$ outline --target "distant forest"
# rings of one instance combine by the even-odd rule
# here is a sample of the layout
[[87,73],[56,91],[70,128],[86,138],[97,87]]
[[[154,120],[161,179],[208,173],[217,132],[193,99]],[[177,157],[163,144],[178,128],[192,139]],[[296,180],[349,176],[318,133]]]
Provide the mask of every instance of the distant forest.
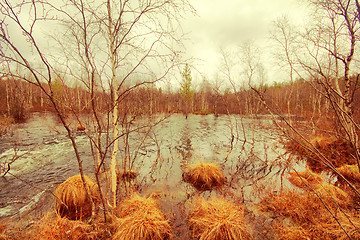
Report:
[[[328,118],[335,117],[330,115],[331,105],[327,98],[326,94],[318,90],[316,81],[297,80],[292,84],[288,83],[280,84],[276,83],[270,86],[263,86],[258,88],[269,108],[276,114],[289,114],[308,120],[317,119],[324,114]],[[193,93],[190,103],[190,107],[189,112],[193,114],[239,114],[243,115],[262,114],[268,114],[269,112],[259,100],[257,95],[252,89],[243,89],[236,92],[229,89],[221,93],[214,87],[209,84],[208,85]],[[16,121],[22,121],[26,119],[31,112],[49,112],[54,111],[49,99],[39,87],[25,81],[10,79],[0,81],[0,114],[12,117]],[[165,91],[160,88],[155,88],[154,85],[144,85],[127,92],[125,89],[121,97],[120,112],[130,114],[183,113],[184,101],[179,91],[175,92]],[[96,92],[92,97],[89,91],[81,87],[65,87],[59,83],[58,86],[53,86],[54,99],[60,103],[63,111],[68,111],[80,113],[88,113],[91,111],[90,100],[93,96],[96,100],[96,107],[97,111],[105,113],[109,111],[110,102],[110,94],[102,91]],[[360,114],[359,112],[360,104],[359,94],[355,94],[353,109],[355,119],[360,119]],[[44,88],[49,89],[44,83]]]

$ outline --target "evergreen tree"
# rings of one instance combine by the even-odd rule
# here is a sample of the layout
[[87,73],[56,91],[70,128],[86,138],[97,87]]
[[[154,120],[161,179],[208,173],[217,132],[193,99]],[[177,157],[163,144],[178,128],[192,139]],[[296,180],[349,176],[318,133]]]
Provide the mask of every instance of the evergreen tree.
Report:
[[191,87],[192,78],[191,76],[191,72],[190,68],[188,64],[186,64],[183,72],[182,73],[182,80],[181,85],[180,92],[182,96],[184,104],[184,110],[186,118],[187,118],[189,110],[189,106],[192,100],[193,94],[194,92]]

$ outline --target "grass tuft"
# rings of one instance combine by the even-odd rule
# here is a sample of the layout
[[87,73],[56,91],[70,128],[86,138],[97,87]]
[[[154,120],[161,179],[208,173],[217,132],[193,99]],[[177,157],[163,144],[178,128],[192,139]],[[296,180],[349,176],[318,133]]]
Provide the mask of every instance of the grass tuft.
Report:
[[115,220],[115,225],[116,231],[112,239],[117,240],[119,239],[136,240],[140,239],[145,240],[158,240],[169,239],[171,236],[171,231],[172,229],[168,221],[165,216],[158,207],[156,200],[150,197],[146,198],[140,196],[135,193],[133,196],[127,199],[120,203],[114,211],[115,215],[117,216],[117,220]]
[[244,208],[236,205],[222,198],[213,198],[209,201],[207,201],[203,198],[200,197],[191,205],[188,220],[189,228],[194,239],[208,240],[217,239],[227,240],[244,239],[251,239],[244,217]]
[[77,131],[85,131],[86,129],[86,127],[84,125],[80,124],[77,126]]
[[67,239],[82,240],[105,239],[109,239],[110,235],[105,226],[103,219],[99,218],[95,219],[91,224],[78,220],[70,220],[66,218],[61,218],[57,215],[53,216],[53,214],[48,214],[40,220],[34,228],[31,234],[34,238],[32,239],[51,240],[60,240]]
[[[87,198],[86,193],[80,175],[76,175],[67,179],[66,181],[59,185],[55,191],[56,199],[56,209],[61,217],[66,217],[72,220],[85,219],[91,216],[92,209],[92,205],[91,200]],[[91,197],[94,199],[98,199],[98,188],[96,184],[88,177],[84,176],[87,184],[89,188]]]
[[205,163],[201,161],[195,164],[189,165],[187,171],[183,173],[183,180],[193,185],[196,189],[201,191],[210,190],[221,187],[225,184],[226,178],[217,163]]

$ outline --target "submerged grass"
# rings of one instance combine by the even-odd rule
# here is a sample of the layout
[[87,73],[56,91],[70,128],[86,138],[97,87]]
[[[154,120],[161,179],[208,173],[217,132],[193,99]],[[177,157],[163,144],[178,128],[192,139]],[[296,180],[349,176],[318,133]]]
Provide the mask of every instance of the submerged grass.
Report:
[[[91,217],[92,208],[92,204],[91,200],[87,197],[80,174],[67,179],[66,181],[59,185],[55,191],[56,201],[56,209],[60,216],[68,218],[74,220]],[[98,199],[98,188],[96,184],[88,177],[84,176],[86,183],[89,188],[91,197],[94,199]]]
[[209,240],[221,239],[223,240],[250,239],[251,237],[244,219],[244,207],[236,205],[222,198],[213,198],[208,201],[200,197],[194,203],[190,208],[190,212],[188,216],[188,222],[189,228],[194,239]]
[[188,166],[187,171],[183,173],[183,180],[191,184],[198,190],[203,191],[207,190],[211,190],[215,188],[218,188],[224,185],[226,181],[226,178],[220,168],[218,164],[214,163],[205,163],[201,161],[200,162]]
[[112,239],[121,240],[119,239],[136,240],[140,239],[145,240],[161,240],[170,238],[172,229],[169,222],[159,208],[155,199],[142,197],[137,194],[133,194],[131,197],[120,203],[114,212],[117,218],[115,221],[115,226],[116,230]]

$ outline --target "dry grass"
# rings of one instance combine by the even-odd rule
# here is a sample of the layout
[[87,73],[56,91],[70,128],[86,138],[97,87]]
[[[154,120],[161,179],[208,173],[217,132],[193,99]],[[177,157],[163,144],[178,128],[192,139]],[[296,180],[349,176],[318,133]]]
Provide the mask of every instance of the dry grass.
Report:
[[276,226],[276,229],[279,233],[279,239],[288,240],[308,240],[310,239],[307,233],[307,230],[300,226]]
[[137,177],[138,175],[138,173],[132,170],[126,170],[120,169],[122,170],[117,170],[117,182],[120,183],[122,181],[131,181]]
[[220,168],[216,163],[205,163],[201,161],[195,164],[189,165],[187,171],[183,173],[183,177],[184,181],[189,183],[193,185],[196,189],[202,191],[207,190],[211,190],[215,188],[218,188],[224,185],[226,181],[226,178]]
[[311,186],[315,184],[318,184],[323,182],[323,177],[318,174],[315,173],[308,169],[306,171],[298,172],[291,172],[289,173],[290,175],[287,179],[294,185],[300,188],[307,188],[307,186]]
[[[88,199],[80,175],[76,175],[67,179],[66,181],[59,185],[55,191],[56,199],[56,209],[60,216],[69,218],[73,220],[78,219],[87,218],[91,216],[92,208],[92,203],[90,199]],[[96,184],[88,177],[84,176],[88,187],[89,187],[91,197],[95,200],[98,198],[98,188]]]
[[327,184],[320,184],[314,185],[314,188],[321,198],[324,199],[327,204],[336,208],[339,204],[342,207],[346,207],[350,202],[351,199],[348,193],[337,187],[331,184],[325,183]]
[[172,229],[168,221],[165,216],[158,207],[156,200],[150,197],[146,198],[140,196],[135,193],[132,197],[124,201],[118,205],[114,212],[118,219],[115,222],[116,231],[113,237],[113,239],[141,240],[158,240],[169,239],[171,236],[171,231]]
[[78,220],[70,220],[66,218],[62,218],[56,214],[49,213],[37,222],[29,229],[18,234],[15,239],[42,240],[84,240],[105,239],[109,239],[110,235],[107,230],[104,223],[103,219],[95,219],[92,224],[86,223],[82,221]]
[[357,185],[359,185],[360,183],[360,173],[357,165],[356,164],[352,165],[345,165],[336,169],[346,178],[351,182]]
[[337,139],[331,136],[327,136],[319,135],[320,136],[316,136],[310,140],[310,143],[315,146],[313,147],[320,148],[324,148],[326,147],[337,140]]
[[6,229],[7,227],[5,223],[1,222],[0,223],[0,240],[5,240],[10,239],[10,237],[6,235]]
[[220,239],[225,240],[240,239],[251,239],[244,217],[244,209],[242,206],[238,206],[222,198],[214,198],[207,202],[204,198],[198,198],[190,208],[188,219],[189,228],[194,239],[207,240],[211,240]]
[[[296,239],[347,239],[347,236],[333,217],[324,206],[317,196],[312,192],[299,193],[298,191],[286,191],[280,194],[269,194],[260,204],[260,210],[268,213],[272,213],[273,217],[276,221],[272,227],[276,229],[279,239],[285,239],[289,240]],[[339,205],[334,204],[334,200],[339,201],[340,205],[342,200],[346,201],[346,194],[334,186],[327,185],[317,186],[316,191],[350,236],[353,239],[360,239],[360,233],[358,230],[360,223],[359,215],[355,210],[344,208],[342,213],[339,209]],[[352,223],[348,219],[343,212],[347,214]],[[329,194],[333,195],[330,198]]]
[[313,172],[330,171],[325,165],[321,163],[321,159],[315,154],[316,150],[318,151],[336,167],[340,167],[346,164],[354,164],[356,160],[351,156],[354,155],[354,149],[351,148],[350,144],[340,139],[335,138],[330,136],[317,136],[309,140],[311,144],[302,139],[292,140],[285,143],[284,144],[285,149],[290,153],[294,154],[298,156],[302,159],[305,159],[308,166]]

